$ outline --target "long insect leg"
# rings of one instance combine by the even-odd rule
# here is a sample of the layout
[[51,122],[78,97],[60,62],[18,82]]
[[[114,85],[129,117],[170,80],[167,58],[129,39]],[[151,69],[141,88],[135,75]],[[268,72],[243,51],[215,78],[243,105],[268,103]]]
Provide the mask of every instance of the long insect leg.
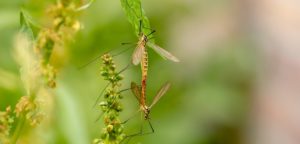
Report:
[[78,70],[80,70],[84,68],[90,64],[94,62],[102,56],[102,55],[103,54],[99,55],[91,60],[87,63],[83,65],[78,67]]
[[128,122],[128,121],[137,115],[140,110],[137,111],[131,116],[121,123],[124,124]]
[[[97,118],[95,121],[96,122],[100,119],[105,112],[101,112],[101,113]],[[115,101],[114,101],[109,108],[109,109],[113,107],[112,106],[117,102]]]
[[[139,136],[142,132],[143,134],[143,125],[141,125],[140,132],[126,136],[123,140],[123,141],[127,139],[128,139],[126,143],[127,144],[128,144],[131,139],[136,136]],[[122,141],[121,142],[122,144]]]
[[123,68],[120,72],[116,73],[119,74],[123,72],[128,68],[131,66],[132,66],[130,62],[129,64],[127,64],[125,68]]
[[[130,87],[131,88],[126,88],[119,91],[119,93],[129,90],[133,89]],[[138,85],[136,86],[140,86],[142,85]]]
[[[134,48],[134,45],[136,44],[130,43],[121,43],[121,45],[130,44],[125,50],[121,50],[120,52],[116,51],[116,54],[113,54],[112,57],[118,56],[119,55],[127,51],[132,48]],[[102,56],[104,55],[102,54],[100,55],[99,55],[92,59],[90,61],[83,65],[78,67],[79,71],[80,70],[84,68],[97,60]],[[121,48],[122,47],[118,47],[111,49],[105,52],[104,53],[104,54],[109,53],[111,53],[116,50]]]
[[119,93],[129,90],[131,90],[131,88],[125,88],[127,89],[123,89],[119,91]]
[[[150,128],[151,128],[151,131],[150,132],[146,132],[144,133],[143,129],[141,129],[141,131],[140,134],[137,134],[136,136],[148,135],[148,134],[151,134],[154,133],[154,129],[149,119],[147,119],[147,121]],[[142,128],[143,128],[143,127]]]
[[[103,94],[103,93],[105,90],[109,85],[109,82],[104,89],[103,89],[101,93],[98,97],[95,104],[94,103],[94,108],[98,102],[100,98]],[[140,110],[139,110],[134,113],[135,114],[129,117],[129,118],[122,122],[120,123],[125,124],[126,123],[131,119],[136,116],[136,115]],[[117,92],[119,93],[126,92],[124,91],[131,90],[131,88],[127,88],[123,89]],[[97,118],[95,122],[96,122],[101,118],[104,113],[102,112]]]
[[[99,101],[99,100],[102,96],[104,92],[109,85],[111,83],[108,83],[101,92],[99,96],[97,98],[93,106],[94,108],[96,106]],[[128,68],[129,68],[131,64],[130,63],[126,65],[126,67],[119,71],[118,74],[122,73],[123,72]]]
[[127,48],[119,52],[117,52],[117,53],[112,55],[112,57],[118,56],[119,55],[131,49],[132,48],[134,48],[135,44],[129,43],[121,43],[121,45],[125,45],[130,44]]
[[[100,120],[100,119],[103,115],[105,112],[102,111],[101,114],[98,115],[95,121],[95,123]],[[115,102],[109,107],[110,109],[115,103]]]
[[128,143],[130,139],[137,136],[141,136],[151,134],[153,134],[155,131],[152,124],[151,123],[149,119],[147,119],[148,124],[151,129],[151,131],[149,132],[144,133],[143,129],[143,125],[141,125],[141,127],[140,132],[126,136],[124,140],[128,138],[127,144]]
[[[119,91],[117,92],[120,93],[124,92],[128,90],[131,90],[131,88],[125,88],[127,89],[123,89]],[[104,113],[103,111],[97,118],[95,122],[96,122],[101,118]],[[136,115],[131,116],[130,118],[123,122],[120,123],[123,124],[125,123],[135,116]],[[101,95],[100,95],[101,97],[103,93],[106,88],[108,87],[109,83],[108,84],[104,90],[103,90]],[[110,108],[114,105],[115,101],[114,101],[112,105],[110,105],[112,106],[108,108]],[[99,96],[98,99],[96,100],[99,100]],[[95,104],[97,104],[96,102]],[[139,112],[138,110],[137,112]]]
[[103,111],[97,118],[96,117],[95,123],[101,118],[104,113]]
[[151,130],[152,131],[147,134],[151,134],[155,132],[152,124],[151,123],[149,119],[147,119],[149,125],[151,129]]
[[93,106],[93,108],[96,106],[103,94],[106,89],[109,85],[111,83],[107,83],[107,84],[103,90],[101,92],[97,98]]
[[[97,98],[93,106],[93,108],[98,104],[100,99],[107,88],[110,84],[111,83],[107,83],[107,84],[101,92],[99,96]],[[125,71],[130,65],[129,63],[127,66],[117,73],[119,74]],[[132,88],[128,88],[126,89],[124,89],[117,92],[120,93],[131,89]],[[97,117],[96,121],[98,121],[103,114],[103,112]]]

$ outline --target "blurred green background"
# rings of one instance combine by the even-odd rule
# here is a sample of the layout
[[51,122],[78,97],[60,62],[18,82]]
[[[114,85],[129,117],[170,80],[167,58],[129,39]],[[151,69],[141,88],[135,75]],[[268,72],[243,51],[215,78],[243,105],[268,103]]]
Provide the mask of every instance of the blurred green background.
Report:
[[[147,94],[149,102],[163,83],[170,80],[172,87],[151,111],[151,120],[155,130],[154,134],[133,138],[129,143],[190,144],[231,144],[242,143],[247,123],[251,91],[255,76],[256,56],[251,40],[244,30],[245,22],[241,17],[237,1],[225,0],[191,0],[187,1],[175,0],[143,0],[142,4],[152,26],[156,30],[155,37],[156,43],[172,53],[180,59],[181,63],[174,63],[164,60],[153,51],[149,49],[149,70]],[[125,49],[129,46],[121,46],[121,42],[133,42],[137,41],[133,28],[127,20],[118,0],[97,0],[79,17],[83,27],[68,46],[67,61],[60,70],[58,76],[58,85],[55,91],[55,108],[51,127],[40,134],[46,143],[69,143],[76,144],[91,143],[93,139],[99,137],[103,126],[102,121],[94,121],[100,113],[100,108],[92,106],[106,83],[100,75],[101,59],[80,70],[77,68],[94,58],[113,48]],[[0,110],[4,110],[7,105],[15,105],[20,97],[25,93],[19,74],[19,67],[13,57],[14,45],[14,40],[19,27],[19,12],[21,7],[30,13],[33,19],[37,21],[42,21],[45,9],[53,0],[15,0],[11,1],[0,1]],[[121,116],[124,120],[138,109],[138,104],[130,92],[124,92],[124,111]],[[123,73],[125,78],[123,88],[129,88],[130,81],[140,82],[140,67],[131,67]],[[114,58],[119,70],[123,68],[130,62],[130,57],[134,47],[128,51]],[[142,123],[139,116],[125,125],[126,134],[134,133],[139,130]]]

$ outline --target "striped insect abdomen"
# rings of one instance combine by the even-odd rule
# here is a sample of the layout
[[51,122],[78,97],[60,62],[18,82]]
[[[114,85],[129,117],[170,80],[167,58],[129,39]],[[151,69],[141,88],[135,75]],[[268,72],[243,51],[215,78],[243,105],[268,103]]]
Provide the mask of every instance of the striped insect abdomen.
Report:
[[141,63],[142,75],[142,83],[141,98],[141,104],[146,105],[146,90],[147,80],[148,64],[148,54],[146,48],[144,47],[142,59]]

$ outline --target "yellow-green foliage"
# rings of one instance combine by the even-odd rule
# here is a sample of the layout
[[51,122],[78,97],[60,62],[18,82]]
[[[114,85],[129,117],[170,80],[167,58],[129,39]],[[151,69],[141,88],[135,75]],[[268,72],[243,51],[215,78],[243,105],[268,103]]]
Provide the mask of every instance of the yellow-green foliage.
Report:
[[[141,0],[120,0],[122,7],[126,15],[129,22],[131,23],[135,30],[135,34],[139,37],[140,29],[142,30],[142,32],[146,33],[146,34],[151,32],[149,19],[147,18],[143,9],[142,8]],[[141,21],[142,27],[140,24]]]
[[[17,143],[22,133],[24,127],[33,129],[36,125],[40,124],[45,117],[50,111],[44,111],[50,107],[52,100],[48,97],[52,95],[51,88],[56,88],[56,82],[57,68],[54,67],[51,62],[51,58],[56,48],[57,49],[64,49],[65,43],[69,41],[80,28],[80,22],[76,19],[78,15],[77,6],[73,1],[62,0],[57,2],[55,5],[49,7],[46,14],[49,16],[50,25],[39,28],[38,34],[33,33],[33,27],[35,26],[22,9],[20,13],[20,22],[21,26],[20,33],[17,35],[15,43],[15,58],[20,66],[20,75],[26,92],[25,96],[21,97],[15,107],[13,114],[9,106],[4,113],[0,113],[0,141],[3,143]],[[12,116],[15,115],[16,121],[16,128],[11,132]],[[47,105],[42,103],[47,100]]]
[[10,140],[9,141],[9,136],[12,126],[12,124],[14,121],[13,117],[11,115],[12,111],[10,106],[9,105],[6,109],[6,111],[0,112],[0,143],[3,144],[9,144]]
[[104,100],[99,104],[101,107],[103,114],[104,114],[103,119],[105,127],[102,131],[101,138],[99,139],[95,139],[94,142],[96,144],[119,144],[125,137],[125,135],[123,131],[123,125],[120,120],[119,118],[119,114],[122,110],[122,105],[121,107],[120,99],[122,99],[122,96],[120,92],[121,83],[120,82],[123,78],[116,70],[116,65],[115,65],[111,55],[109,54],[103,54],[102,59],[103,65],[101,69],[101,74],[104,78],[106,80],[109,82],[109,86],[105,89]]

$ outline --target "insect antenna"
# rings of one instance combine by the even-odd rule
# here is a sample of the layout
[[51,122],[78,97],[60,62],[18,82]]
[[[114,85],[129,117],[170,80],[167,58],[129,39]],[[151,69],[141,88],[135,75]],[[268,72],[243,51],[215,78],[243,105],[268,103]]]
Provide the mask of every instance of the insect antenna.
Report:
[[[156,30],[152,30],[149,34],[146,35],[147,37],[151,35],[156,32]],[[148,38],[148,40],[149,40],[149,39]]]
[[132,88],[128,88],[118,91],[121,93],[125,91],[130,90]]

